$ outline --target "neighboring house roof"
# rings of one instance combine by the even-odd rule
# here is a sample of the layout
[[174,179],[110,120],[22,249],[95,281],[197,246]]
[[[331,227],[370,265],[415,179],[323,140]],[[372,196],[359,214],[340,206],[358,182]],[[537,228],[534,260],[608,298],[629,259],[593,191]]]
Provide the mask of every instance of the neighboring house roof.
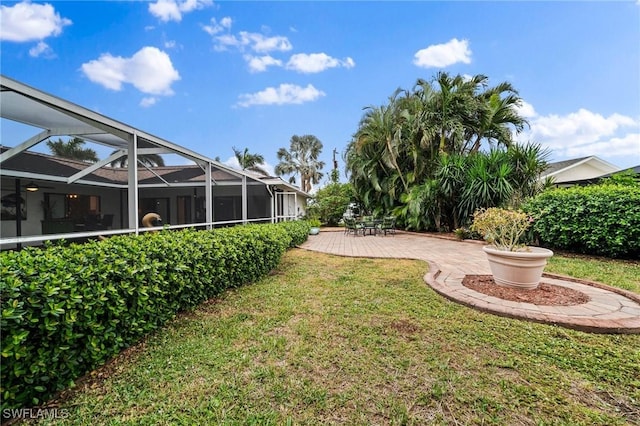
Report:
[[582,157],[579,158],[549,163],[545,171],[544,170],[545,175],[552,175],[560,171],[573,166],[580,163],[590,157]]
[[595,156],[584,157],[551,163],[549,163],[547,169],[541,174],[540,181],[550,177],[558,184],[576,180],[589,179],[595,178],[607,173],[614,173],[620,171],[619,167],[605,161]]
[[563,182],[566,184],[579,185],[588,185],[597,183],[618,173],[630,172],[634,173],[639,176],[634,177],[636,180],[640,181],[640,165],[610,173],[605,174],[601,176],[594,178]]
[[620,172],[625,172],[630,171],[635,173],[640,174],[640,165],[638,165],[636,166],[621,170]]

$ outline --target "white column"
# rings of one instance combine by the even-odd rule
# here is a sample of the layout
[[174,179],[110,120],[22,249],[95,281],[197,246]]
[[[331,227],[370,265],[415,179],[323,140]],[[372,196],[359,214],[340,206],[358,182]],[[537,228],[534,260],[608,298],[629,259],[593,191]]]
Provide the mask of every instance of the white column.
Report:
[[129,209],[128,214],[128,227],[135,230],[136,236],[139,232],[138,217],[139,198],[138,195],[138,182],[137,159],[137,132],[130,136],[127,150],[128,178],[128,205]]
[[213,208],[212,185],[212,163],[208,162],[205,172],[205,195],[206,217],[207,229],[211,229],[212,227],[211,223],[213,222]]
[[246,175],[242,175],[242,219],[244,224],[246,224],[248,215],[247,214],[247,179]]

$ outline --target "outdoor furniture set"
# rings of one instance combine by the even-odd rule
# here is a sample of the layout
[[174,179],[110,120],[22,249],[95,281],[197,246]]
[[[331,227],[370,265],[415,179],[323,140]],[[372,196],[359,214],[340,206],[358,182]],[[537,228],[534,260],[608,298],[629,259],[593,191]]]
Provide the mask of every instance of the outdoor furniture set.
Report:
[[388,235],[386,233],[395,234],[395,217],[391,216],[386,216],[382,218],[375,218],[372,216],[364,216],[361,218],[345,218],[345,235],[353,234],[355,236],[362,234],[363,236],[370,235],[376,235],[381,234]]

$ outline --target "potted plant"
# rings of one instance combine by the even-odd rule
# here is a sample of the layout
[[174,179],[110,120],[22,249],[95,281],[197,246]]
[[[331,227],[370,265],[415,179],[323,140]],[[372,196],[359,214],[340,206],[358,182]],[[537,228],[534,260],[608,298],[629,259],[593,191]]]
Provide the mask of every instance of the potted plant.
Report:
[[308,222],[311,228],[310,229],[309,234],[312,235],[316,235],[320,232],[320,228],[321,224],[320,220],[315,218],[311,218],[313,219],[308,219]]
[[554,255],[552,251],[544,248],[527,246],[520,243],[520,239],[532,223],[532,219],[523,212],[499,208],[488,208],[475,212],[471,229],[481,234],[490,245],[482,247],[486,253],[495,282],[499,285],[522,289],[535,289],[538,285],[548,258]]

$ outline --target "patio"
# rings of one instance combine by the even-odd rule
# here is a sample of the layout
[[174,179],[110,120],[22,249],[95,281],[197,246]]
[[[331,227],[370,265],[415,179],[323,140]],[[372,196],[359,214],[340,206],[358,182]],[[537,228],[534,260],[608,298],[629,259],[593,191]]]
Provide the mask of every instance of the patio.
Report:
[[550,306],[508,301],[477,292],[462,285],[463,277],[468,274],[479,275],[491,274],[481,243],[455,241],[421,234],[398,231],[395,236],[357,237],[345,235],[342,229],[324,230],[319,234],[311,237],[300,247],[307,250],[343,256],[378,258],[403,258],[427,261],[430,269],[424,277],[425,282],[440,294],[449,299],[476,309],[497,315],[562,326],[587,332],[602,333],[640,333],[640,296],[633,293],[596,283],[545,273],[544,282],[577,290],[588,295],[591,300],[581,305],[563,306]]

